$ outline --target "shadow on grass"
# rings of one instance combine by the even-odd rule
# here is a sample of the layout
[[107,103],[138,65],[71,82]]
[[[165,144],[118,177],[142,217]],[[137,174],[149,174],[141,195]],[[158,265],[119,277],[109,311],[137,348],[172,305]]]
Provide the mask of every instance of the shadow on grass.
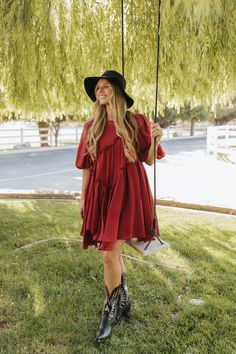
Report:
[[1,245],[7,250],[14,249],[30,242],[48,237],[69,237],[73,234],[79,236],[80,228],[79,219],[77,213],[77,203],[61,202],[35,201],[27,201],[19,202],[10,202],[6,204],[0,203],[0,216],[1,230],[0,235]]
[[[163,236],[171,245],[171,250],[148,258],[151,264],[143,264],[130,259],[126,260],[130,293],[134,301],[131,315],[114,328],[112,338],[97,347],[93,339],[98,324],[103,301],[103,272],[100,254],[95,248],[84,251],[75,243],[54,241],[15,253],[15,248],[36,240],[50,237],[75,237],[79,235],[80,226],[76,214],[76,203],[24,202],[0,204],[1,216],[1,267],[3,271],[0,276],[1,291],[0,306],[1,320],[4,325],[0,330],[0,346],[5,352],[44,353],[203,353],[233,353],[235,349],[235,292],[234,285],[236,280],[235,261],[235,224],[225,221],[221,226],[217,225],[211,217],[202,223],[187,212],[180,222],[182,213],[159,211],[160,217],[168,218],[163,229]],[[189,271],[174,270],[157,267],[158,263],[176,263],[184,266]],[[188,302],[192,298],[200,298],[204,300],[204,306],[194,306]],[[124,253],[133,253],[127,246]],[[175,223],[176,216],[179,221]]]

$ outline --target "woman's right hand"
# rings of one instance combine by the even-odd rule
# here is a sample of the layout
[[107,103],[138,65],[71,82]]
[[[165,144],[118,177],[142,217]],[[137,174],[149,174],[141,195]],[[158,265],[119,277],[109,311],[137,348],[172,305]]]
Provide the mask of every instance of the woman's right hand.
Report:
[[81,198],[80,201],[79,207],[78,212],[79,210],[79,215],[83,220],[84,206],[84,199]]

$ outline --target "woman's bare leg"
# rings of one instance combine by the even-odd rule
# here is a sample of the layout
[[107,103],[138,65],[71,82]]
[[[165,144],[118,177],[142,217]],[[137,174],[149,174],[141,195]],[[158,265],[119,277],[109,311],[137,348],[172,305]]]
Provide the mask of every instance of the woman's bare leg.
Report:
[[120,258],[121,272],[122,273],[126,273],[126,270],[125,265],[121,254]]
[[[126,301],[126,290],[121,283],[121,273],[123,270],[123,263],[121,263],[121,251],[125,241],[121,240],[117,240],[113,245],[112,251],[102,251],[104,270],[104,280],[106,288],[107,288],[106,297],[100,322],[96,335],[96,341],[99,342],[105,339],[110,336],[113,326],[117,324],[121,316],[128,312],[130,308],[130,302]],[[114,288],[116,290],[113,292]]]
[[121,261],[121,254],[122,248],[125,242],[125,240],[118,240],[113,244],[113,248],[112,251],[102,251],[103,258],[104,272],[104,281],[106,286],[108,290],[109,295],[110,295],[113,289],[120,285],[121,281],[121,275],[123,268]]

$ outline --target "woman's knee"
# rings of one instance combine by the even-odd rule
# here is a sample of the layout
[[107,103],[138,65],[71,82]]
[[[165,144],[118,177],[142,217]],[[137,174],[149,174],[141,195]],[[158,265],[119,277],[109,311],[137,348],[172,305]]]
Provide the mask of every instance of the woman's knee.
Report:
[[119,264],[120,262],[122,246],[124,245],[125,241],[124,241],[119,240],[114,243],[112,251],[103,251],[103,263],[106,265],[112,265]]
[[115,265],[113,264],[119,263],[120,258],[120,254],[116,252],[107,251],[103,251],[103,261],[104,265],[110,266],[111,265]]

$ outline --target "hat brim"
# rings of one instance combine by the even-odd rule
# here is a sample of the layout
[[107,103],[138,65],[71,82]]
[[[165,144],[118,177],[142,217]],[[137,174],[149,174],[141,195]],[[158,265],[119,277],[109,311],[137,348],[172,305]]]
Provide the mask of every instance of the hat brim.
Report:
[[106,77],[102,76],[104,77],[88,77],[84,79],[84,84],[85,90],[88,95],[93,102],[97,101],[96,100],[95,92],[95,88],[97,84],[100,79],[105,79],[109,81],[110,82],[114,82],[120,89],[126,101],[127,105],[128,109],[129,108],[133,105],[134,101],[125,91],[122,86],[120,82],[117,78]]

